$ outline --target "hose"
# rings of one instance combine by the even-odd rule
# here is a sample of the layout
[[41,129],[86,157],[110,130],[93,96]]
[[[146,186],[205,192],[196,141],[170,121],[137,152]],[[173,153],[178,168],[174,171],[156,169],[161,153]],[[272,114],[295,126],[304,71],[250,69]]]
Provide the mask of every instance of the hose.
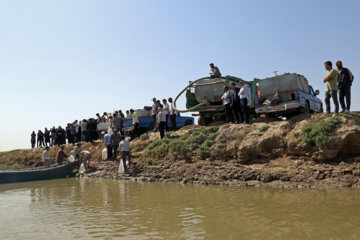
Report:
[[[185,112],[189,112],[196,111],[195,109],[203,106],[209,104],[204,96],[204,102],[200,103],[197,105],[186,110],[180,110],[176,108],[176,102],[179,97],[189,88],[196,83],[202,80],[209,79],[209,77],[204,77],[199,79],[198,79],[192,82],[187,86],[178,94],[174,100],[174,107],[175,111],[185,113]],[[223,77],[222,79],[224,79]]]

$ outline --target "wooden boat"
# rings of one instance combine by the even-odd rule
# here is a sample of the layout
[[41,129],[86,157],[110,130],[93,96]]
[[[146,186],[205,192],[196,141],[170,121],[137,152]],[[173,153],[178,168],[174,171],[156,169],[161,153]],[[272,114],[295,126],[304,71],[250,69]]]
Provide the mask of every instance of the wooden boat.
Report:
[[0,184],[5,183],[40,180],[60,178],[64,178],[70,176],[73,172],[75,166],[75,162],[69,162],[62,165],[53,164],[50,168],[40,167],[26,169],[14,170],[4,171],[0,171]]

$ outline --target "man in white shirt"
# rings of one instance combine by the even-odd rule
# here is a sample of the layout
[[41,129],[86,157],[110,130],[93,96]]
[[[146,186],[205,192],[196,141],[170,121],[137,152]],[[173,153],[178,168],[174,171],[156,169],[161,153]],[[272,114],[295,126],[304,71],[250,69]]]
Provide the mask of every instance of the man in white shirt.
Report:
[[249,92],[249,88],[242,79],[241,81],[240,79],[240,89],[239,93],[240,101],[241,111],[243,115],[244,123],[248,124],[249,123],[248,110],[248,104]]
[[128,156],[128,160],[130,165],[130,144],[128,140],[123,136],[122,135],[122,140],[119,145],[119,151],[121,152],[123,164],[124,166],[124,171],[126,174],[127,170],[126,161],[126,156]]
[[172,130],[175,131],[176,131],[176,115],[175,106],[172,98],[169,98],[168,101],[170,103],[169,108],[170,106],[170,113],[169,113],[172,125]]
[[165,129],[166,123],[166,116],[167,116],[165,111],[164,111],[162,106],[159,106],[160,110],[158,114],[158,127],[160,134],[161,140],[164,136]]
[[43,152],[42,157],[42,162],[44,163],[45,167],[46,168],[50,167],[50,158],[49,147],[47,146]]
[[224,89],[224,93],[222,97],[224,106],[225,106],[225,110],[226,120],[227,123],[232,123],[233,121],[232,107],[233,103],[233,96],[232,91],[234,90],[230,90],[228,86],[225,86]]
[[170,110],[169,104],[168,104],[166,99],[161,100],[163,101],[163,111],[165,112],[166,116],[166,122],[165,129],[168,130],[168,121]]

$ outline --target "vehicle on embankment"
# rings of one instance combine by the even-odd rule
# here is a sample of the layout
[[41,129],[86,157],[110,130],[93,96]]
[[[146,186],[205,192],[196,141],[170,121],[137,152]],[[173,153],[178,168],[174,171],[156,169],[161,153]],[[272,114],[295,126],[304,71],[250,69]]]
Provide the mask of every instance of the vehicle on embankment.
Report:
[[311,85],[308,84],[308,80],[302,75],[294,73],[287,73],[285,74],[263,79],[258,79],[258,93],[255,99],[255,110],[257,114],[264,114],[265,116],[288,117],[301,113],[323,112],[323,105],[321,100],[316,96],[319,95],[319,90],[314,91]]
[[[143,133],[154,129],[154,119],[153,119],[151,107],[146,107],[145,105],[144,109],[139,109],[133,110],[138,114],[139,122],[139,129],[140,133]],[[177,129],[181,128],[185,126],[192,125],[194,124],[194,118],[192,117],[176,115],[176,127]],[[125,133],[131,132],[133,129],[133,122],[132,118],[124,118],[122,129]],[[110,126],[110,121],[104,121],[106,122],[102,122],[98,123],[97,127],[98,131],[107,131]],[[168,127],[172,129],[172,123],[169,116],[168,123]]]
[[[239,87],[239,81],[243,79],[237,77],[231,76],[224,76],[226,77],[216,78],[204,77],[194,81],[190,81],[188,86],[181,91],[175,99],[175,102],[186,90],[186,110],[175,109],[179,112],[199,112],[192,116],[199,116],[198,125],[207,125],[213,122],[218,121],[223,121],[225,118],[225,108],[223,104],[222,98],[221,98],[224,92],[224,86],[230,86],[231,83],[235,83]],[[252,81],[244,81],[249,87],[250,94],[251,98],[248,102],[249,110],[250,114],[254,116],[255,114],[255,97],[257,93],[257,78]]]

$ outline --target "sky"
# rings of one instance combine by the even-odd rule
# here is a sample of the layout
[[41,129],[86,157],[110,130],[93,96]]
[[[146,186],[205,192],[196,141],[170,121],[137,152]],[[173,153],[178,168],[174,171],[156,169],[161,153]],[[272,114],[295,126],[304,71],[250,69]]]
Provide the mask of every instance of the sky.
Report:
[[[306,76],[313,87],[320,90],[320,99],[324,99],[324,84],[322,80],[326,72],[322,63],[328,60],[335,62],[340,59],[351,70],[355,77],[352,93],[352,111],[360,110],[360,83],[360,30],[360,1],[354,0],[334,1],[330,0],[304,1],[286,0],[172,0],[58,0],[0,0],[0,147],[0,151],[30,147],[30,135],[32,131],[66,124],[75,120],[94,117],[97,112],[143,108],[150,105],[152,97],[163,98],[174,97],[191,81],[208,75],[210,71],[208,63],[213,62],[220,68],[223,75],[233,75],[248,80],[273,76],[275,70],[279,73],[295,72]],[[186,108],[184,95],[177,104],[179,108]]]

